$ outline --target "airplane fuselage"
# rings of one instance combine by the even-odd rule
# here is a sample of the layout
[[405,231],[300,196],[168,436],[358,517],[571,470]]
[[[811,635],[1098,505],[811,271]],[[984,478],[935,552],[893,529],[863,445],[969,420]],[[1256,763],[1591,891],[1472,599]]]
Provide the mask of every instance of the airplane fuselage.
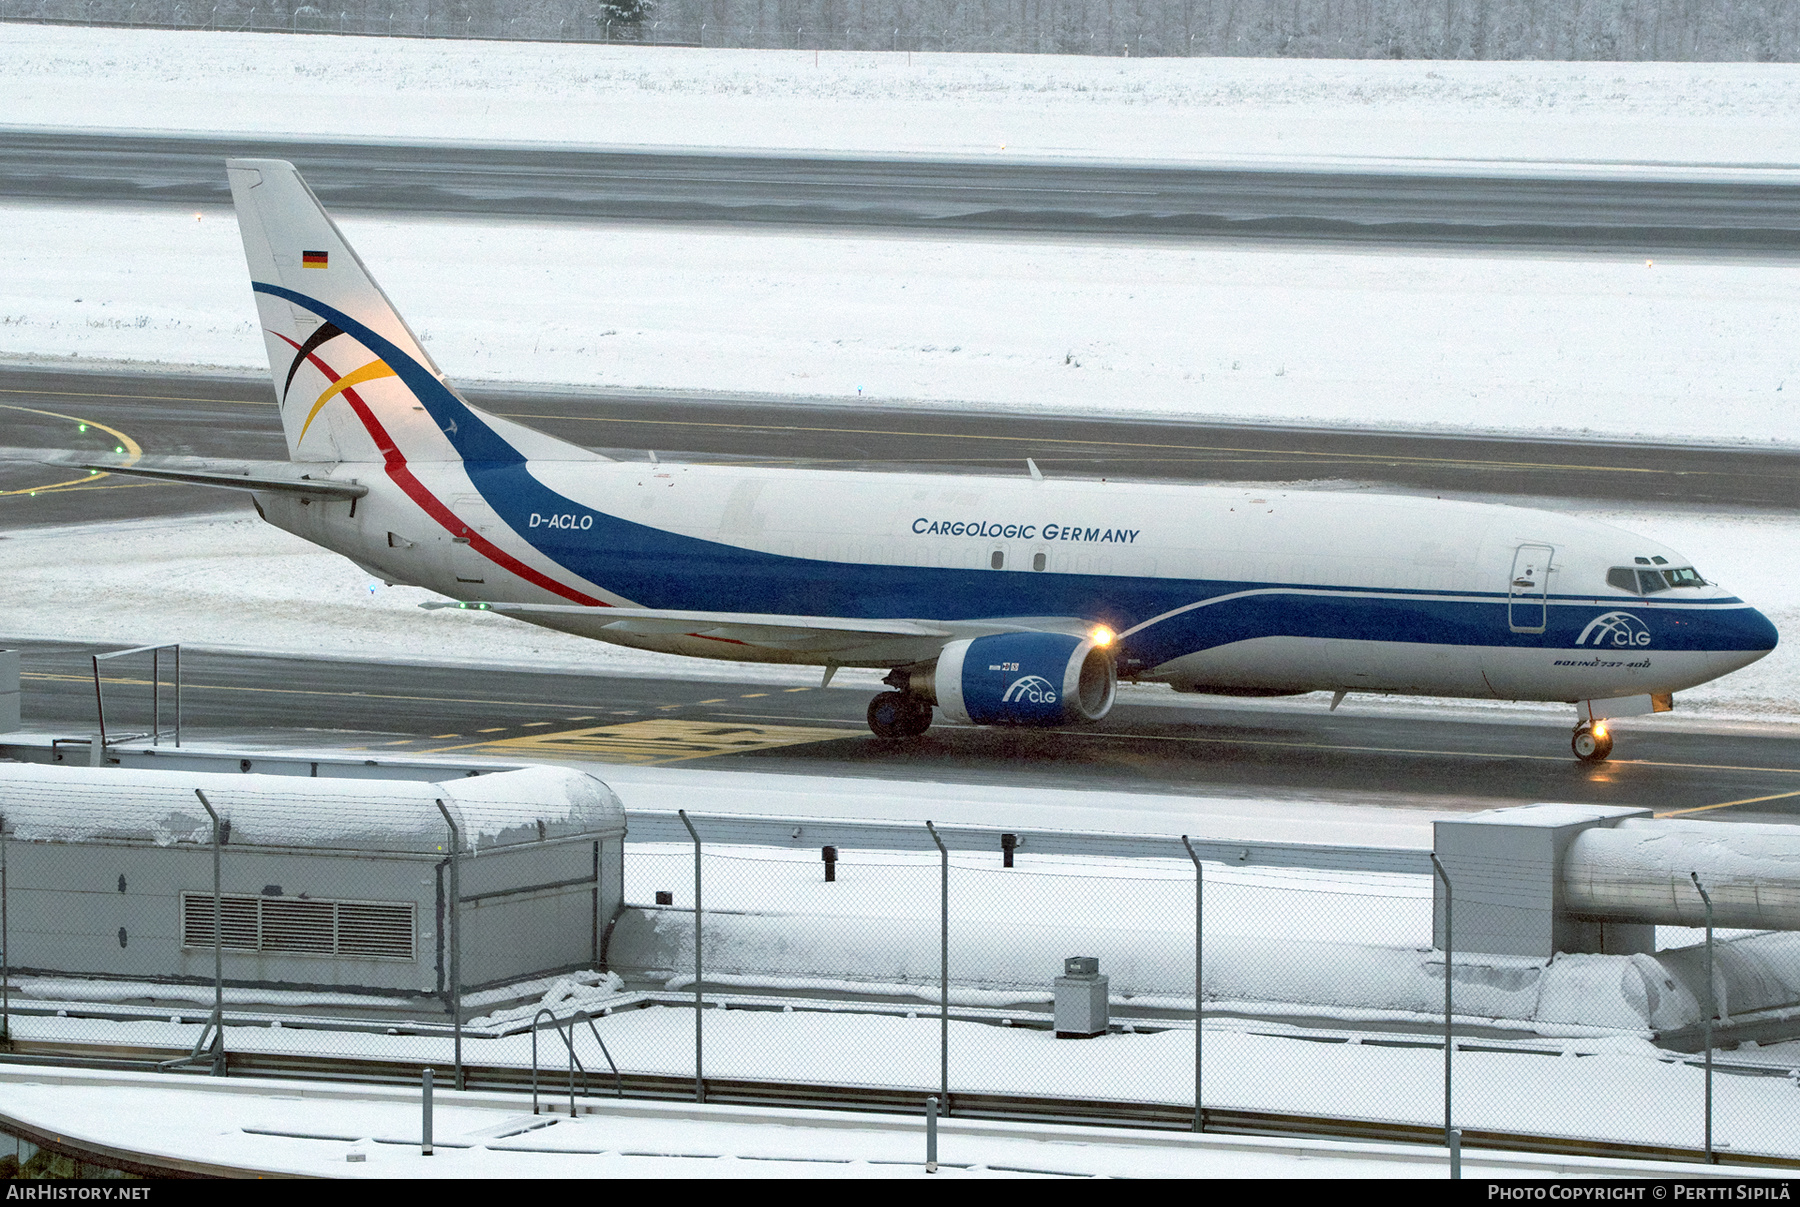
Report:
[[[869,618],[900,617],[965,622],[1074,617],[1113,630],[1121,676],[1228,693],[1343,691],[1567,701],[1675,692],[1747,665],[1775,645],[1774,627],[1749,605],[1710,582],[1640,593],[1607,579],[1693,565],[1674,550],[1610,526],[1545,511],[1420,497],[1071,479],[837,471],[673,463],[536,460],[411,462],[404,483],[378,464],[322,465],[314,476],[362,482],[371,493],[354,504],[259,495],[259,506],[270,521],[343,554],[390,581],[423,586],[458,599]],[[733,643],[656,625],[599,624],[597,618],[525,615],[523,619],[642,649],[747,661],[896,667],[919,659],[909,642],[877,640],[827,658],[812,651]]]

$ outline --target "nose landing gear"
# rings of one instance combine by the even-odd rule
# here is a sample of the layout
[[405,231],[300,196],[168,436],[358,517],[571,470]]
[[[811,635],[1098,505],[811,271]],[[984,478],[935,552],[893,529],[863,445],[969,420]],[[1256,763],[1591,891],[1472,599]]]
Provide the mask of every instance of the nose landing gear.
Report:
[[911,738],[920,736],[930,727],[933,714],[932,706],[915,696],[897,691],[879,693],[870,703],[867,715],[869,727],[876,736],[884,738]]
[[1573,752],[1580,761],[1597,764],[1607,759],[1613,750],[1613,738],[1602,720],[1591,724],[1583,723],[1576,727],[1571,744]]

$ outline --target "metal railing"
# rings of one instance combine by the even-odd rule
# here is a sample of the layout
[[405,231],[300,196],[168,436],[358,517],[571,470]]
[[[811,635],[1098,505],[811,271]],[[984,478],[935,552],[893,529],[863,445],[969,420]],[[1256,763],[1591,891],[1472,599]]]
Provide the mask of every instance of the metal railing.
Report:
[[[160,674],[160,662],[162,651],[172,651],[174,669],[173,692],[173,708],[174,712],[173,743],[178,748],[181,744],[181,693],[180,646],[177,642],[157,645],[148,645],[91,656],[93,678],[97,710],[99,744],[102,749],[112,742],[138,741],[148,739],[152,745],[160,745],[163,729],[161,723],[162,680]],[[106,707],[100,663],[144,653],[151,654],[151,728],[148,732],[119,735],[109,738],[107,732]]]
[[576,1052],[574,1034],[577,1023],[585,1021],[594,1039],[607,1061],[614,1080],[616,1097],[624,1098],[623,1078],[595,1023],[593,1015],[585,1010],[578,1010],[567,1016],[557,1016],[549,1007],[538,1009],[531,1022],[531,1077],[532,1115],[539,1115],[539,1053],[538,1038],[542,1028],[538,1021],[548,1016],[551,1026],[565,1042],[568,1058],[569,1115],[573,1118],[577,1115],[576,1102],[575,1073],[579,1067],[582,1077],[582,1096],[589,1096],[588,1071]]

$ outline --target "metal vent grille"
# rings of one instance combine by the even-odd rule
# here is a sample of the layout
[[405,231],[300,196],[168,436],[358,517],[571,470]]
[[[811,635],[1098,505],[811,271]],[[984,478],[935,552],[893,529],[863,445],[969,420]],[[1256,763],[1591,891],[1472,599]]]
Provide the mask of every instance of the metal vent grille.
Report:
[[[414,960],[416,956],[413,903],[379,903],[226,895],[221,896],[222,946],[236,951]],[[213,896],[203,893],[182,893],[182,946],[192,948],[210,948],[213,944]]]

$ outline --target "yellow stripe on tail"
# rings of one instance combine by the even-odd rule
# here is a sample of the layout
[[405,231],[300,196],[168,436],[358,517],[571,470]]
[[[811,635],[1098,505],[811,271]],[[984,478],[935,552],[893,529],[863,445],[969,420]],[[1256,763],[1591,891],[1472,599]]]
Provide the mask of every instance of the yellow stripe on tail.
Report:
[[374,379],[398,376],[384,361],[376,360],[340,378],[321,394],[310,410],[295,446],[304,438],[307,428],[326,403],[347,389]]

